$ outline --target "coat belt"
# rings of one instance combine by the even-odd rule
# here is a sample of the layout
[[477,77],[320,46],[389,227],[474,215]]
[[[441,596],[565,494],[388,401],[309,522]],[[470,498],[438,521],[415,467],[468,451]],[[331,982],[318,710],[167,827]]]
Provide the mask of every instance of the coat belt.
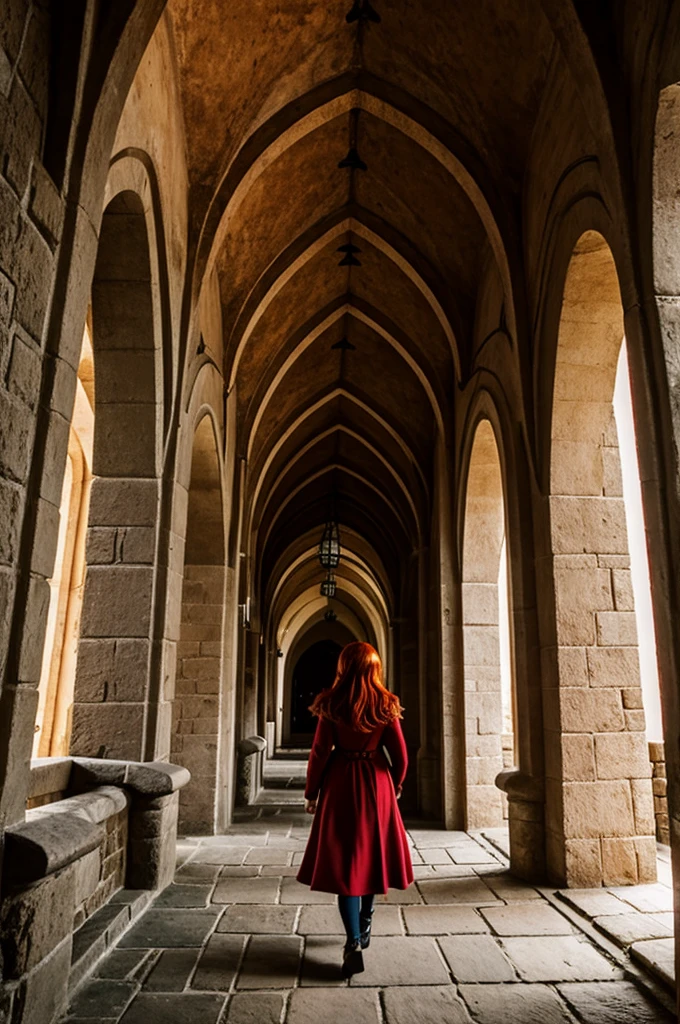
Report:
[[374,749],[372,750],[349,750],[339,747],[335,747],[336,751],[347,759],[350,760],[359,760],[372,759],[377,755],[378,751]]

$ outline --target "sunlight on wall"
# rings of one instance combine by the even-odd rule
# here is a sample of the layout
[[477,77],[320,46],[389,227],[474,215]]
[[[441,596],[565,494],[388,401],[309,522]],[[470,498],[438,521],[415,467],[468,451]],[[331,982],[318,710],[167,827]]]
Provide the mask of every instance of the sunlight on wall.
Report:
[[618,435],[625,507],[638,638],[641,681],[648,741],[654,742],[663,741],[660,696],[656,655],[656,642],[653,618],[650,581],[633,415],[626,344],[624,339],[619,357],[613,403]]
[[510,642],[510,628],[508,588],[507,545],[504,536],[500,556],[498,582],[500,667],[502,699],[502,732],[507,735],[514,733],[513,693]]

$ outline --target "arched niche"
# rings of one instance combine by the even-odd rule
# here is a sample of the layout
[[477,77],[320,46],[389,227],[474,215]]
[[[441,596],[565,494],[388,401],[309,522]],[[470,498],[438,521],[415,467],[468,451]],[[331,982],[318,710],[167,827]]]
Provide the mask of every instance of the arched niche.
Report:
[[618,437],[613,404],[617,366],[624,335],[623,316],[617,272],[611,252],[602,236],[590,230],[581,236],[574,250],[565,281],[555,369],[550,462],[550,529],[555,600],[554,648],[544,653],[544,708],[546,775],[546,846],[550,879],[572,886],[599,886],[653,881],[656,876],[656,850],[650,767],[641,688],[636,625]]
[[318,692],[332,684],[339,654],[344,646],[359,638],[341,621],[329,622],[323,620],[311,626],[297,641],[290,650],[286,659],[284,695],[284,742],[294,747],[306,747],[310,745],[316,723],[306,710]]
[[468,470],[464,527],[462,583],[466,741],[466,823],[468,828],[500,827],[507,815],[505,799],[494,783],[498,773],[514,764],[514,688],[510,656],[505,511],[500,460],[493,428],[489,420],[483,419],[476,428]]
[[172,715],[171,755],[173,760],[190,770],[192,778],[180,795],[179,821],[181,831],[192,834],[213,833],[216,823],[218,783],[218,750],[223,694],[223,632],[225,577],[225,553],[221,474],[215,430],[211,416],[206,413],[200,420],[194,432],[189,483],[181,616],[177,654],[177,670]]

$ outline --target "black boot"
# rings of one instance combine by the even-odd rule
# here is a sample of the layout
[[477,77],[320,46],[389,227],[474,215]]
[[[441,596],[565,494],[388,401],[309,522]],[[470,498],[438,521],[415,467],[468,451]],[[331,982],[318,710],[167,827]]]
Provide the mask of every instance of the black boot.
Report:
[[373,910],[372,909],[368,915],[360,915],[360,922],[361,927],[360,938],[360,944],[362,949],[368,948],[370,944],[372,918],[373,914]]
[[364,972],[364,965],[360,942],[347,942],[345,945],[343,953],[342,973],[343,977],[350,977],[355,974]]

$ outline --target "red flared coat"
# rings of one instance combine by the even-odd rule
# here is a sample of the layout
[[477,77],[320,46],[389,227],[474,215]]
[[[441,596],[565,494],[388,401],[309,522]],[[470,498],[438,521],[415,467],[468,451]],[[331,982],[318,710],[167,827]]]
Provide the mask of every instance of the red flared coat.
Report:
[[[296,878],[313,889],[343,895],[384,894],[390,888],[405,889],[413,880],[410,852],[396,798],[406,775],[408,753],[398,719],[367,734],[355,730],[348,726],[319,719],[308,764],[305,798],[317,800],[317,807],[302,863]],[[342,751],[376,751],[371,757],[353,759],[345,756]],[[391,769],[382,750],[383,745],[387,750],[392,763]]]

